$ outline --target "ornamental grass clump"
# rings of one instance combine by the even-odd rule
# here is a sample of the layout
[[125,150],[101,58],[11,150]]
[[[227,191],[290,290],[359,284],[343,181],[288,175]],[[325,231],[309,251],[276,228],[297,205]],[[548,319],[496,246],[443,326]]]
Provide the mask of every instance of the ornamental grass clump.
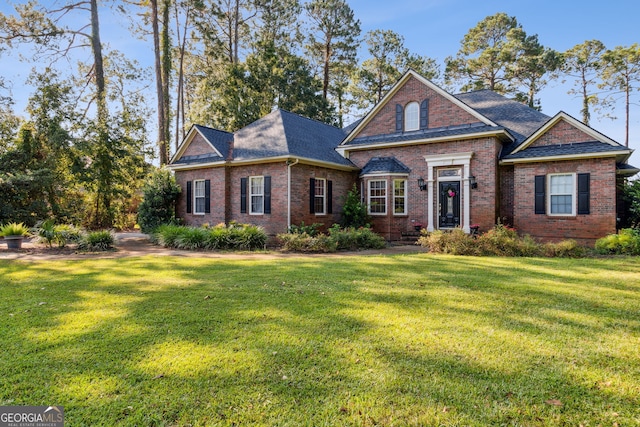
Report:
[[379,249],[386,247],[386,241],[379,235],[375,233],[368,227],[350,227],[342,228],[336,224],[329,229],[329,235],[336,243],[337,250]]
[[461,229],[457,228],[450,231],[444,231],[438,230],[430,233],[423,230],[421,236],[416,243],[422,246],[428,248],[430,252],[457,255],[480,255],[480,248],[477,243],[477,240],[468,235]]
[[335,252],[337,249],[337,245],[335,240],[324,234],[319,234],[315,236],[312,236],[306,233],[281,233],[277,237],[282,246],[282,250],[288,252],[319,253],[324,253]]
[[78,246],[78,249],[88,251],[106,251],[114,249],[115,237],[112,231],[108,230],[101,230],[99,231],[93,231],[82,237]]
[[207,226],[199,227],[164,225],[158,227],[152,235],[152,241],[164,247],[187,250],[253,250],[265,248],[267,236],[263,228],[255,225],[231,223],[227,226],[222,224],[211,227]]
[[0,227],[0,236],[19,236],[24,237],[29,236],[30,230],[24,223],[20,223],[12,222],[13,223],[8,223]]

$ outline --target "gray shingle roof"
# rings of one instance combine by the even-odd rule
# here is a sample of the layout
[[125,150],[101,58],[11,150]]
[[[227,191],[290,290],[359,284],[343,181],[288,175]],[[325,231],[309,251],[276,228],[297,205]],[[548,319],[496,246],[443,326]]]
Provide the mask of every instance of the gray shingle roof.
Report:
[[208,153],[206,154],[183,156],[178,159],[178,160],[173,162],[173,164],[190,164],[209,163],[218,161],[222,161],[225,159],[215,153]]
[[504,153],[510,153],[527,138],[531,135],[548,121],[550,117],[519,102],[507,98],[490,90],[481,90],[467,93],[454,95],[455,97],[495,123],[506,128],[515,137],[515,142],[505,148]]
[[234,134],[220,130],[199,125],[193,126],[206,138],[208,142],[212,144],[221,154],[223,158],[227,158],[229,154],[230,144],[234,138]]
[[337,153],[335,149],[345,137],[344,132],[340,129],[315,120],[309,119],[284,110],[276,110],[266,116],[235,132],[233,160],[247,160],[283,156],[295,156],[347,166],[354,166],[351,162]]
[[479,122],[471,124],[421,130],[408,132],[389,134],[378,135],[355,138],[346,145],[379,144],[394,142],[401,142],[453,136],[462,136],[468,134],[472,134],[489,131],[496,131],[505,129],[506,128],[492,126]]
[[363,168],[360,175],[375,174],[398,174],[396,173],[408,174],[411,170],[401,162],[394,157],[372,157],[369,161]]
[[567,155],[576,155],[602,153],[613,152],[618,152],[625,149],[620,146],[615,146],[597,141],[591,141],[588,142],[552,145],[535,147],[531,147],[513,154],[509,154],[502,157],[505,160],[526,159],[533,158],[558,156]]

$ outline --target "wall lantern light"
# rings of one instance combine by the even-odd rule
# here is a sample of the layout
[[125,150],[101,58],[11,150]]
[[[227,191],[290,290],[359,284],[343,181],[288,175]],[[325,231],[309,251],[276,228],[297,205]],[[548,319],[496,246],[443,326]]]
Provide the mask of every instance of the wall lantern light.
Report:
[[478,185],[475,176],[469,176],[469,180],[470,186],[472,189],[476,189]]
[[419,178],[418,179],[418,184],[419,188],[421,191],[425,191],[427,188],[427,186],[424,179],[421,177]]

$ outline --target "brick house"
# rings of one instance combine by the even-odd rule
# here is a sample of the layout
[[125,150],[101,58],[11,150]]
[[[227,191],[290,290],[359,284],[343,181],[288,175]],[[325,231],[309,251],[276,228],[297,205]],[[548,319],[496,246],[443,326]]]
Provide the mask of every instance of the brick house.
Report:
[[467,233],[477,226],[482,232],[490,229],[498,220],[512,225],[521,232],[543,240],[572,238],[587,244],[616,230],[618,188],[624,178],[634,175],[639,170],[626,164],[632,151],[563,112],[551,117],[488,90],[452,95],[410,69],[364,118],[343,130],[281,110],[277,110],[233,134],[201,126],[193,127],[173,157],[170,166],[183,190],[178,213],[188,224],[242,222],[262,225],[270,235],[285,232],[290,224],[323,223],[326,227],[338,221],[344,197],[353,184],[357,184],[371,215],[374,229],[389,240],[396,240],[419,225],[430,231],[460,227]]

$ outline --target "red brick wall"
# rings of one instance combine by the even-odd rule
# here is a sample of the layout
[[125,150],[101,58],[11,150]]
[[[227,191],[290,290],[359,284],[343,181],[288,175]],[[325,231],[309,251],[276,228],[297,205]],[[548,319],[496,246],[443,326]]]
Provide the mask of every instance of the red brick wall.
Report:
[[395,122],[396,112],[396,104],[400,104],[404,107],[407,103],[414,101],[420,103],[425,99],[429,99],[429,107],[428,118],[429,128],[434,128],[464,124],[477,123],[479,120],[443,96],[426,86],[414,77],[410,77],[404,86],[399,89],[396,93],[381,109],[356,137],[360,137],[384,134],[391,134],[396,132]]
[[531,147],[554,145],[562,144],[588,142],[594,140],[594,138],[573,126],[564,120],[561,120],[556,124],[532,144]]
[[513,225],[514,217],[514,170],[513,166],[502,166],[499,168],[500,176],[500,223],[508,225]]
[[197,132],[196,132],[195,136],[183,154],[183,156],[189,156],[205,154],[214,153],[215,151],[209,143]]
[[[554,241],[566,239],[574,239],[583,244],[594,244],[596,239],[616,232],[616,186],[615,159],[592,159],[580,161],[565,161],[519,165],[514,166],[514,183],[516,195],[514,209],[514,225],[520,234],[527,234],[545,241]],[[590,173],[590,215],[582,215],[557,217],[534,213],[534,176],[539,175],[545,175],[551,173]]]
[[[200,169],[196,170],[178,171],[175,172],[176,181],[180,186],[182,191],[178,201],[177,213],[178,217],[183,219],[186,224],[200,226],[198,225],[208,224],[212,226],[225,222],[225,180],[225,167],[218,167],[216,168]],[[186,181],[209,179],[211,192],[210,199],[211,214],[202,214],[186,213]]]
[[[399,240],[401,233],[405,231],[414,231],[414,221],[422,223],[426,227],[428,220],[427,191],[420,191],[417,182],[418,178],[422,177],[426,180],[428,176],[428,166],[423,156],[429,155],[474,152],[470,166],[470,174],[475,176],[479,187],[470,191],[470,223],[480,225],[480,230],[485,231],[494,225],[498,214],[498,180],[497,159],[501,145],[495,138],[481,138],[476,140],[464,141],[457,141],[373,150],[357,151],[350,153],[350,160],[361,168],[373,157],[394,156],[411,170],[408,178],[408,213],[405,217],[392,215],[392,178],[388,178],[387,199],[388,203],[387,210],[388,214],[384,216],[373,216],[374,229],[390,240]],[[434,210],[437,216],[437,200],[433,200]],[[437,226],[435,218],[433,226]],[[461,201],[463,208],[465,201]]]
[[[340,222],[343,203],[345,197],[357,179],[357,173],[333,170],[309,165],[297,164],[292,167],[292,207],[291,224],[300,225],[302,221],[307,225],[315,223],[319,223],[323,224],[322,230],[325,231],[332,225]],[[332,214],[311,214],[309,205],[310,201],[310,178],[323,178],[328,181],[332,181]]]

